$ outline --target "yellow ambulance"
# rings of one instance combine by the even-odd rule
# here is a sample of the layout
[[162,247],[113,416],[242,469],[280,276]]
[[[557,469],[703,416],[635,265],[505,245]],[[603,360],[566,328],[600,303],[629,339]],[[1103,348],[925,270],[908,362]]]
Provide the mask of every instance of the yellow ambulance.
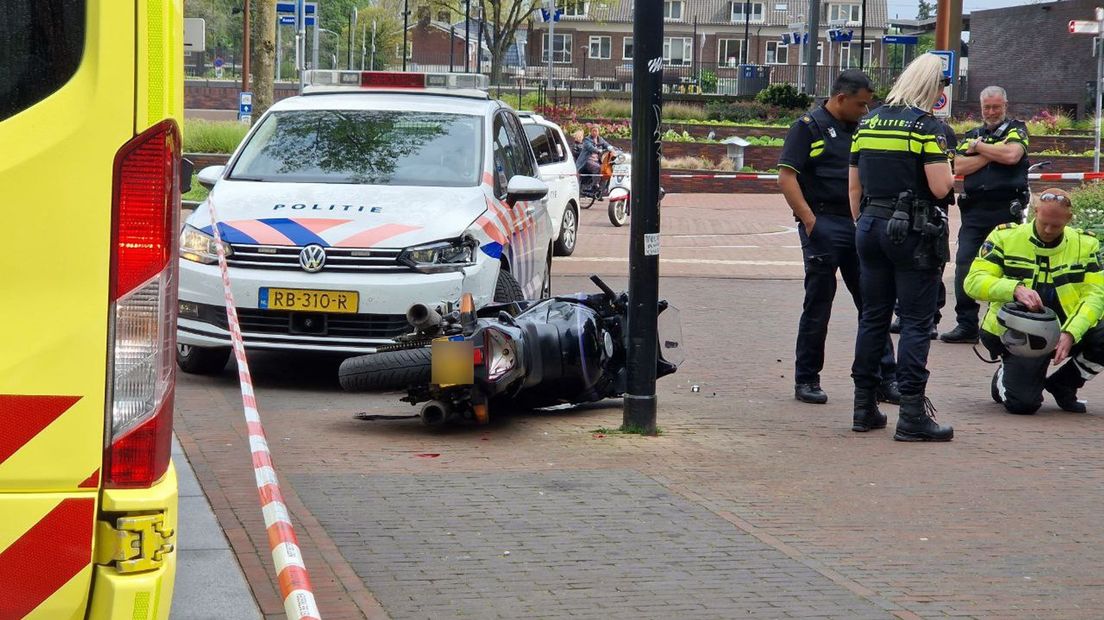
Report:
[[170,457],[174,387],[176,264],[181,166],[180,132],[183,104],[182,0],[4,0],[0,46],[0,212],[6,232],[0,253],[0,619],[27,618],[168,618],[176,563],[177,481]]

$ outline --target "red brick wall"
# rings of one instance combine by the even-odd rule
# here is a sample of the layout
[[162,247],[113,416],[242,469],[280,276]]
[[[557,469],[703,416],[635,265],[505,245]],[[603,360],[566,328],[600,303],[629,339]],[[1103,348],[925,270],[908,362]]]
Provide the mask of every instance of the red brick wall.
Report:
[[[241,82],[214,80],[189,79],[185,81],[185,109],[238,110],[238,97],[241,90]],[[285,98],[298,95],[298,84],[284,83],[278,83],[274,88],[274,100],[278,101]]]
[[[450,57],[450,38],[452,42],[452,58],[457,67],[463,67],[465,58],[465,47],[462,32],[458,33],[461,37],[452,37],[450,33],[431,25],[425,26],[416,26],[411,29],[412,51],[412,61],[421,64],[448,65]],[[475,41],[475,35],[473,34],[472,40]]]

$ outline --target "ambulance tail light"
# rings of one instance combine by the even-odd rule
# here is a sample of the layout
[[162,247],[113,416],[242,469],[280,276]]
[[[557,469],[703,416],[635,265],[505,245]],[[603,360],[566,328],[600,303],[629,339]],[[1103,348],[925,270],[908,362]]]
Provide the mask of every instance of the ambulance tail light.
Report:
[[175,350],[177,273],[176,266],[179,206],[180,133],[175,121],[167,120],[138,135],[119,150],[114,163],[109,335],[110,343],[104,485],[110,488],[138,488],[151,486],[166,473],[170,457],[175,376]]

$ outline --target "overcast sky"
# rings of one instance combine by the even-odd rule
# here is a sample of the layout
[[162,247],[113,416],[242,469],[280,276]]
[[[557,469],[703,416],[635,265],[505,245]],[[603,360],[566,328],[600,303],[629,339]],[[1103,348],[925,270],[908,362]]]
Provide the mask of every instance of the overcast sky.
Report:
[[[1039,3],[1022,0],[963,0],[963,11],[968,13],[972,11],[990,9],[994,8]],[[889,17],[908,18],[916,18],[917,4],[916,0],[887,0]]]

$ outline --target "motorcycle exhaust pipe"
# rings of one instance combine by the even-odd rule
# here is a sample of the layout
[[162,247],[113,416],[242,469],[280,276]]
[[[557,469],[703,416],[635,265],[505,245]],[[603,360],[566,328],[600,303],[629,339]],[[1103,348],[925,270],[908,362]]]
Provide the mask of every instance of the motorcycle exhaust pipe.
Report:
[[406,319],[411,325],[420,331],[426,332],[435,330],[440,325],[442,318],[440,314],[435,310],[424,304],[418,304],[411,305],[406,314]]
[[427,426],[434,427],[443,425],[451,414],[451,408],[447,403],[436,400],[430,400],[424,404],[420,411],[419,416],[423,424]]

